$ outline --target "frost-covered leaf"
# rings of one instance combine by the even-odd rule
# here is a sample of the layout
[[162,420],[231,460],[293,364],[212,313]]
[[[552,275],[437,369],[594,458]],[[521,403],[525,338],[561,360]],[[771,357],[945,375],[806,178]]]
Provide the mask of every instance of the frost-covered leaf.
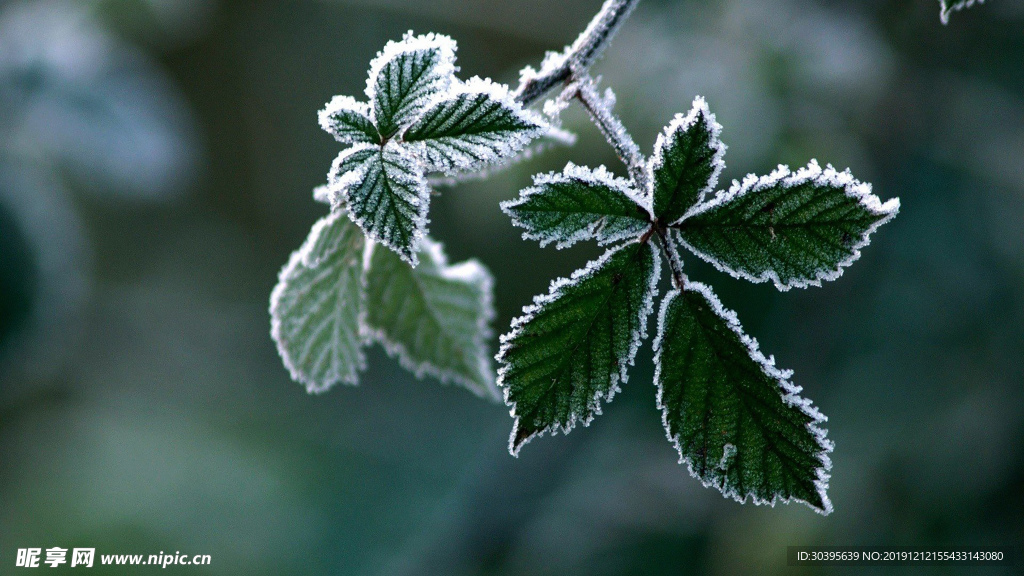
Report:
[[289,262],[281,271],[278,284],[271,295],[270,311],[272,322],[271,334],[276,343],[280,354],[293,379],[304,384],[310,392],[322,392],[338,382],[356,384],[358,373],[365,365],[359,326],[359,316],[363,309],[364,292],[362,263],[365,240],[363,234],[340,210],[322,219],[315,224],[303,246],[291,256]]
[[793,287],[820,286],[821,280],[833,280],[860,255],[860,249],[869,243],[869,235],[879,226],[893,218],[899,210],[899,199],[892,199],[883,204],[871,191],[870,185],[859,182],[848,172],[837,172],[829,166],[824,170],[813,161],[809,166],[792,174],[785,166],[764,177],[751,176],[692,211],[678,226],[685,246],[721,270],[755,282],[770,280],[782,291]]
[[426,230],[429,192],[419,161],[402,147],[393,141],[382,147],[368,145],[364,148],[356,146],[339,156],[331,173],[331,191],[335,205],[343,207],[369,237],[393,250],[414,267],[417,263],[416,249]]
[[511,332],[501,337],[502,346],[497,357],[499,364],[499,385],[505,389],[505,399],[515,419],[509,447],[513,455],[530,439],[547,431],[568,433],[578,421],[587,425],[600,410],[602,400],[609,401],[627,379],[627,367],[633,363],[636,352],[646,333],[646,320],[652,309],[661,264],[651,243],[628,243],[610,250],[570,277],[553,282],[547,295],[535,297],[533,305],[524,308],[524,315],[513,321]]
[[478,261],[471,260],[449,267],[441,245],[426,238],[420,252],[421,260],[419,266],[412,268],[391,251],[377,248],[373,250],[367,275],[367,304],[364,325],[371,336],[383,344],[389,354],[398,358],[402,366],[420,377],[426,373],[445,382],[458,383],[480,396],[499,399],[487,342],[491,335],[490,323],[493,318],[493,282],[490,274]]
[[522,191],[519,198],[501,203],[502,209],[511,217],[514,224],[525,229],[523,238],[539,240],[542,247],[554,241],[557,248],[565,248],[581,240],[596,238],[601,245],[629,238],[636,238],[651,226],[649,213],[643,202],[637,200],[638,194],[626,180],[614,177],[603,166],[595,170],[570,164],[560,173],[541,174],[534,177],[534,185]]
[[440,171],[450,175],[480,169],[489,164],[510,158],[527,146],[531,141],[544,133],[545,127],[543,122],[512,99],[507,87],[479,78],[473,78],[465,84],[461,84],[449,94],[426,109],[418,120],[402,134],[403,141],[412,143],[431,171]]
[[482,169],[450,175],[438,173],[428,176],[428,182],[433,189],[453,186],[465,182],[485,180],[525,161],[530,160],[556,147],[572,146],[576,140],[576,135],[568,131],[548,125],[547,131],[525,148],[513,156],[491,164]]
[[314,196],[315,200],[318,194],[326,197],[333,206],[344,206],[348,188],[361,178],[365,164],[369,161],[378,157],[381,152],[381,147],[373,144],[365,143],[358,143],[342,151],[333,162],[328,175],[328,184],[324,187],[314,190]]
[[680,454],[680,463],[686,462],[691,474],[730,497],[744,503],[749,496],[755,504],[796,501],[806,503],[820,513],[830,514],[832,507],[827,494],[832,444],[818,425],[826,420],[808,401],[799,396],[800,389],[789,381],[792,372],[776,369],[773,359],[764,358],[755,340],[744,334],[734,313],[725,309],[707,286],[690,282],[684,291],[672,290],[662,302],[654,347],[658,401],[667,435]]
[[320,124],[323,129],[334,136],[336,140],[345,144],[364,143],[380,143],[380,136],[370,117],[370,109],[369,105],[357,101],[350,97],[340,95],[333,98],[318,115]]
[[941,19],[943,24],[948,24],[951,13],[955,11],[959,11],[977,4],[982,4],[985,0],[940,0],[941,8]]
[[329,185],[343,179],[351,173],[362,168],[366,161],[379,155],[382,147],[377,145],[366,143],[359,143],[342,151],[334,161],[330,170],[328,178]]
[[410,31],[398,42],[390,41],[371,62],[366,94],[371,102],[373,118],[380,135],[386,139],[391,137],[403,126],[412,122],[429,105],[435,96],[447,90],[453,78],[456,43],[445,35],[429,34],[414,37]]
[[648,162],[648,179],[653,189],[653,212],[660,221],[670,224],[676,222],[694,205],[703,200],[705,194],[713,189],[724,166],[723,158],[726,148],[719,138],[721,127],[710,112],[704,99],[698,96],[694,101],[691,111],[685,116],[678,114],[657,138],[654,154]]

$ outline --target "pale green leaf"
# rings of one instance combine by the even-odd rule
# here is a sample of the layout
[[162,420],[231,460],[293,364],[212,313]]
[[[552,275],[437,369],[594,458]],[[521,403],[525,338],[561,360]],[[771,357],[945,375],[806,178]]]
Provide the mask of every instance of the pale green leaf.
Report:
[[794,174],[784,167],[763,178],[750,177],[708,202],[695,208],[678,226],[684,245],[723,271],[756,282],[772,280],[781,291],[792,287],[819,286],[822,280],[832,280],[841,275],[843,269],[860,257],[860,249],[867,245],[872,232],[897,214],[900,200],[892,199],[883,204],[871,191],[870,186],[857,181],[848,172],[838,173],[830,167],[823,170],[814,162]]
[[626,180],[615,177],[601,166],[596,171],[569,163],[562,172],[535,176],[533,186],[522,191],[518,199],[501,203],[501,207],[512,219],[514,225],[527,229],[523,235],[525,239],[539,240],[542,247],[554,241],[557,248],[565,248],[579,241],[595,238],[602,245],[630,238],[636,238],[651,227],[650,215],[643,203],[637,199],[638,194]]
[[800,389],[789,381],[792,372],[779,370],[760,352],[756,341],[744,334],[734,313],[725,309],[707,286],[689,282],[684,292],[673,290],[663,299],[654,346],[658,400],[668,438],[680,453],[680,462],[686,462],[691,473],[709,487],[715,487],[726,496],[744,503],[749,496],[755,504],[796,501],[805,503],[820,513],[830,514],[832,507],[826,493],[831,463],[828,455],[833,445],[818,425],[826,420],[807,400],[799,396]]
[[413,269],[389,250],[374,248],[367,275],[367,303],[364,324],[370,335],[383,344],[388,353],[398,358],[402,366],[420,376],[427,374],[446,382],[460,384],[480,396],[499,399],[487,343],[491,336],[490,322],[493,318],[493,280],[484,266],[473,260],[450,266],[440,244],[424,238],[420,254],[420,264]]
[[365,365],[358,320],[363,308],[364,289],[363,284],[362,261],[365,241],[362,233],[343,213],[336,212],[316,222],[303,246],[294,253],[280,274],[278,283],[271,296],[270,310],[272,326],[271,333],[280,354],[293,379],[304,384],[310,392],[322,392],[337,383],[357,384],[357,374]]
[[473,78],[425,110],[419,119],[403,133],[402,140],[413,145],[430,170],[443,172],[450,175],[479,170],[488,165],[509,159],[522,150],[534,139],[543,134],[545,126],[543,122],[512,99],[506,87],[480,78]]
[[510,451],[515,455],[523,444],[539,434],[561,430],[566,434],[579,422],[587,425],[600,410],[602,400],[609,401],[627,379],[627,371],[646,332],[646,320],[652,309],[661,262],[649,242],[627,244],[610,250],[571,277],[553,282],[547,295],[535,297],[533,306],[524,307],[524,315],[513,321],[511,332],[503,336],[499,355],[499,385],[505,389],[505,401],[511,407],[515,421],[510,440]]

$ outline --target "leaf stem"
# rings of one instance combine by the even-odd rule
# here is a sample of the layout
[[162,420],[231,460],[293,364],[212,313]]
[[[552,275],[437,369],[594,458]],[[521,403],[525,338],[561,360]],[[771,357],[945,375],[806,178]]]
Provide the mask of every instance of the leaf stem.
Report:
[[575,71],[576,85],[575,97],[579,100],[627,168],[638,190],[647,190],[646,181],[645,160],[634,140],[624,126],[619,118],[615,115],[609,102],[597,94],[594,82],[589,76],[584,73],[577,77]]
[[662,249],[665,254],[671,268],[673,283],[676,289],[680,290],[684,290],[687,283],[687,278],[683,270],[682,262],[672,243],[668,240],[666,229],[656,222],[652,228],[658,236]]
[[534,103],[559,84],[570,81],[575,70],[587,71],[640,0],[606,0],[601,9],[572,45],[567,47],[561,54],[549,53],[538,71],[528,67],[522,71],[520,84],[515,93],[515,99],[525,107]]

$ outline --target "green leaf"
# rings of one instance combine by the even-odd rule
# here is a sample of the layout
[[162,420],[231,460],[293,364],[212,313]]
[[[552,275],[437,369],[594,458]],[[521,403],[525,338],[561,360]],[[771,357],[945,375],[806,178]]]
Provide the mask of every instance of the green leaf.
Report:
[[570,246],[578,241],[596,238],[601,245],[637,237],[651,227],[650,214],[642,202],[636,199],[639,194],[623,179],[614,177],[603,166],[592,170],[569,163],[562,172],[534,176],[534,186],[521,191],[519,198],[501,203],[501,208],[512,218],[513,224],[526,229],[523,238],[539,240],[542,247],[552,242],[560,249]]
[[417,262],[416,252],[420,241],[426,232],[429,190],[418,159],[393,141],[382,147],[368,145],[364,148],[357,146],[344,152],[336,161],[330,176],[333,205],[342,207],[370,238],[395,251],[404,260],[415,266]]
[[704,99],[698,96],[694,101],[691,111],[685,116],[678,114],[659,136],[655,145],[655,151],[648,163],[648,180],[653,188],[653,213],[662,222],[669,224],[677,222],[694,205],[703,200],[705,194],[713,189],[724,166],[723,159],[726,147],[719,138],[721,127],[710,112]]
[[310,392],[322,392],[337,383],[357,384],[357,373],[365,367],[358,320],[363,308],[363,264],[364,234],[339,211],[316,222],[303,246],[294,253],[280,274],[278,283],[271,295],[271,333],[280,354],[293,379],[304,384]]
[[441,245],[425,238],[420,254],[422,258],[419,266],[412,268],[389,250],[373,249],[367,279],[367,300],[365,328],[393,356],[397,356],[402,366],[420,377],[426,373],[445,382],[457,382],[478,395],[498,400],[500,396],[494,384],[494,374],[487,342],[491,336],[490,323],[493,318],[493,280],[485,267],[473,259],[450,267]]
[[314,189],[314,200],[327,202],[336,207],[344,205],[347,188],[360,178],[365,164],[379,155],[382,147],[374,144],[364,143],[357,143],[341,152],[335,159],[329,172],[327,185]]
[[797,501],[805,503],[824,515],[833,509],[826,493],[831,464],[828,454],[834,447],[818,424],[827,420],[806,400],[799,396],[800,389],[789,381],[792,372],[780,370],[759,351],[757,342],[744,334],[734,313],[725,309],[707,286],[688,282],[685,291],[672,290],[662,302],[654,347],[659,405],[667,435],[695,478],[742,503],[749,497],[756,504]]
[[365,143],[380,143],[380,136],[370,117],[370,108],[367,104],[359,102],[348,96],[335,96],[319,113],[320,124],[323,129],[334,136],[336,140],[344,144]]
[[548,295],[535,297],[533,306],[524,307],[524,315],[513,321],[511,332],[501,337],[502,346],[497,357],[499,364],[499,385],[505,389],[505,401],[511,408],[515,421],[510,440],[510,453],[517,455],[520,447],[534,437],[547,431],[568,433],[578,421],[587,425],[600,410],[601,400],[609,401],[627,379],[627,367],[633,363],[636,352],[646,333],[646,320],[651,311],[660,271],[660,262],[652,245],[646,242],[627,244],[610,250],[568,278],[552,282]]
[[389,139],[402,127],[412,122],[431,102],[432,98],[447,90],[454,76],[455,42],[447,36],[432,34],[417,36],[407,33],[400,42],[389,42],[370,64],[370,72],[366,93],[373,107],[373,117],[380,135],[385,139]]
[[695,208],[678,226],[685,246],[721,270],[755,282],[770,280],[782,291],[793,287],[820,286],[821,280],[832,280],[840,276],[843,269],[860,257],[860,249],[867,245],[871,232],[898,214],[899,200],[893,199],[883,203],[871,193],[870,185],[857,181],[847,172],[840,173],[829,167],[823,170],[813,161],[809,166],[793,174],[784,166],[772,174],[761,178],[751,176],[710,201]]
[[544,132],[544,124],[511,98],[507,87],[474,77],[443,100],[435,103],[401,135],[404,142],[412,143],[431,171],[442,171],[449,175],[478,170],[489,164],[511,158]]

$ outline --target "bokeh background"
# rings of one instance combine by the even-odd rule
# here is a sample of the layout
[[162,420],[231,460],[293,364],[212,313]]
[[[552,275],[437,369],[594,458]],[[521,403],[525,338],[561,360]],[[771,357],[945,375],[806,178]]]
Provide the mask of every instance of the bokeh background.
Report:
[[[269,338],[268,299],[279,270],[325,208],[310,199],[340,147],[317,126],[316,113],[334,93],[361,96],[368,62],[384,43],[408,30],[445,32],[458,40],[461,76],[483,75],[514,84],[518,69],[575,39],[601,0],[279,0],[0,0],[0,574],[13,573],[17,547],[96,547],[99,554],[210,553],[211,566],[167,568],[178,573],[232,575],[848,574],[902,573],[908,569],[787,568],[788,545],[1021,545],[1024,530],[1024,2],[991,0],[940,25],[938,0],[644,0],[595,68],[618,93],[618,110],[642,148],[649,151],[660,128],[701,93],[719,117],[729,149],[723,181],[818,157],[873,183],[879,197],[901,197],[903,210],[838,282],[786,293],[732,279],[689,257],[689,275],[707,282],[830,419],[828,436],[835,441],[831,517],[820,517],[804,506],[755,507],[724,499],[689,476],[665,438],[655,406],[649,341],[621,394],[590,427],[531,443],[516,460],[507,454],[508,410],[432,380],[416,381],[377,347],[361,384],[311,397],[288,377]],[[497,333],[555,277],[567,275],[598,253],[591,245],[558,252],[522,240],[498,207],[537,174],[574,162],[622,171],[611,151],[577,108],[569,110],[564,125],[580,134],[577,146],[550,151],[491,178],[445,189],[432,205],[432,229],[454,260],[478,257],[496,274]],[[155,569],[94,568],[92,574],[137,574]]]

